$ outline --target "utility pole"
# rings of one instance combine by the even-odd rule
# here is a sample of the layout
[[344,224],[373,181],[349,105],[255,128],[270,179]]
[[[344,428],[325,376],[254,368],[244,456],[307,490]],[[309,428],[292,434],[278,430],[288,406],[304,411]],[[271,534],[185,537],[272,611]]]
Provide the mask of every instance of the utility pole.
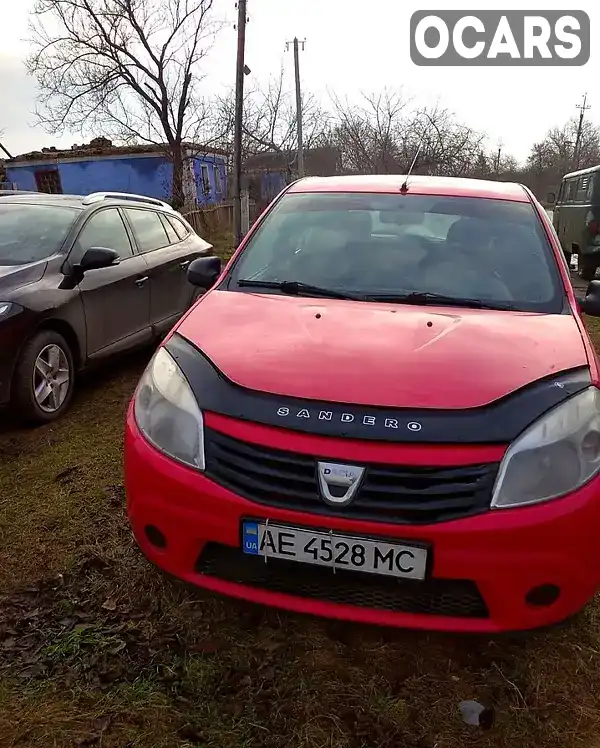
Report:
[[296,36],[292,42],[286,42],[286,49],[289,50],[290,44],[293,44],[294,54],[295,77],[296,93],[297,126],[298,154],[298,173],[300,178],[305,176],[303,143],[302,122],[302,106],[299,61],[299,44],[302,44],[302,50],[304,51],[305,40],[301,41],[300,43]]
[[578,127],[574,151],[574,155],[575,169],[579,168],[582,131],[585,111],[591,107],[587,105],[587,92],[584,96],[582,105],[575,106],[580,110],[580,114]]
[[503,144],[502,140],[499,140],[497,144],[498,147],[496,163],[496,169],[495,169],[497,177],[499,177],[500,172],[501,158],[501,153],[503,145]]
[[12,155],[10,153],[4,146],[0,141],[0,150],[1,150],[6,154],[9,159],[12,159]]
[[241,192],[242,158],[243,112],[243,106],[245,63],[245,32],[247,20],[246,0],[238,0],[237,45],[236,80],[235,106],[234,151],[233,198],[234,202],[233,209],[234,235],[237,248],[242,240],[241,215]]

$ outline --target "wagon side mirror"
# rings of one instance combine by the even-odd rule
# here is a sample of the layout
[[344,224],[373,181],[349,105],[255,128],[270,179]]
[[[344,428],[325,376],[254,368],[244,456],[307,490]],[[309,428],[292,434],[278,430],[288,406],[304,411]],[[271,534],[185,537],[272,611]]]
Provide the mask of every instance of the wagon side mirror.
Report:
[[120,255],[113,249],[102,247],[92,247],[86,250],[79,263],[78,268],[84,272],[109,267],[120,263]]

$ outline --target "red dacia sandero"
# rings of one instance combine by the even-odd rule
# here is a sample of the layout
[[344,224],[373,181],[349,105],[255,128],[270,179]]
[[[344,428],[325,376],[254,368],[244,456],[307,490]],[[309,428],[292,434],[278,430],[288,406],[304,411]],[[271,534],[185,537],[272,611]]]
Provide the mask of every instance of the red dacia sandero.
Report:
[[127,416],[125,474],[129,517],[140,548],[155,565],[185,581],[216,592],[290,610],[371,623],[429,629],[482,632],[530,629],[565,620],[585,605],[600,585],[600,399],[598,362],[581,314],[600,315],[600,281],[592,281],[584,298],[576,299],[559,242],[544,210],[528,189],[517,184],[431,177],[374,177],[304,178],[285,189],[258,220],[224,269],[216,256],[196,259],[189,268],[189,282],[207,290],[160,345],[140,381]]

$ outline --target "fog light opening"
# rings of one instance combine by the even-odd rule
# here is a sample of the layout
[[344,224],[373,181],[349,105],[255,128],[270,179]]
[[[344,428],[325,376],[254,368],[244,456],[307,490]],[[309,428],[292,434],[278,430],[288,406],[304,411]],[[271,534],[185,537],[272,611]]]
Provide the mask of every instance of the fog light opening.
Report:
[[546,584],[537,586],[529,590],[525,597],[526,602],[531,606],[540,607],[548,607],[556,602],[560,594],[560,588],[553,584]]
[[158,548],[163,549],[167,547],[167,541],[165,535],[156,527],[148,524],[145,528],[145,533],[147,538],[151,544]]

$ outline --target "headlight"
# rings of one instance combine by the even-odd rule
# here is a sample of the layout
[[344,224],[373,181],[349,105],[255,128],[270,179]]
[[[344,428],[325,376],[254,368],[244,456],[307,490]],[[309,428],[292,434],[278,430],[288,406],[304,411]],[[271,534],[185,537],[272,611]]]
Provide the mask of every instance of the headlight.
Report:
[[203,417],[187,380],[171,355],[163,348],[159,348],[144,373],[137,387],[134,403],[134,411],[137,423],[146,438],[158,449],[176,460],[200,470],[204,470],[204,458]]
[[514,507],[537,503],[559,497],[578,489],[600,472],[600,389],[590,387],[552,410],[529,427],[509,448],[502,461],[495,486],[491,504],[493,508]]
[[0,301],[0,319],[5,317],[12,316],[23,309],[18,305],[11,302],[4,302]]

